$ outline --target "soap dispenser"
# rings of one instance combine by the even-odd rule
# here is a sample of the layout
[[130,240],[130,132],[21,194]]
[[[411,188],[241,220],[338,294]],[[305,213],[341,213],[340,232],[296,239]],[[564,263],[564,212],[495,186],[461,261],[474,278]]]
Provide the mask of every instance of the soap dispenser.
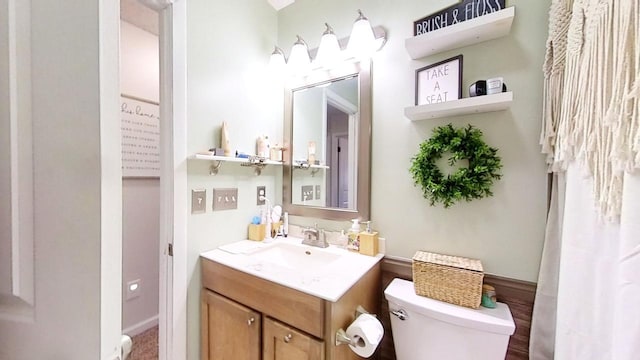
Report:
[[352,223],[351,227],[348,232],[348,240],[347,249],[350,250],[355,251],[359,251],[359,242],[360,226],[359,219],[351,219]]
[[371,231],[371,221],[366,221],[367,226],[365,231],[359,234],[359,253],[366,255],[373,256],[377,255],[379,250],[378,243],[378,232]]

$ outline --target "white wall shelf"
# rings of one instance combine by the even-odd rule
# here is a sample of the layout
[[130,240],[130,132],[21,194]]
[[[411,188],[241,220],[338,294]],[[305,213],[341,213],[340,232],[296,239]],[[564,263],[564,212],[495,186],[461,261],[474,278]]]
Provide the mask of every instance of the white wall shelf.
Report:
[[260,175],[263,168],[269,165],[282,165],[282,162],[274,161],[262,158],[254,157],[247,158],[243,158],[220,156],[199,153],[192,156],[191,158],[197,160],[204,160],[212,162],[210,169],[210,175],[216,175],[219,169],[223,162],[239,163],[242,166],[254,167],[254,171],[256,175]]
[[457,116],[505,110],[509,108],[513,99],[513,92],[505,92],[496,94],[473,97],[433,104],[429,104],[407,107],[404,110],[406,117],[414,121]]
[[509,34],[515,13],[515,7],[510,7],[489,14],[413,37],[405,40],[405,48],[413,60],[446,51],[495,39]]
[[316,173],[321,170],[328,170],[330,166],[324,165],[319,165],[304,163],[295,163],[293,167],[295,169],[306,170],[310,170],[313,177]]

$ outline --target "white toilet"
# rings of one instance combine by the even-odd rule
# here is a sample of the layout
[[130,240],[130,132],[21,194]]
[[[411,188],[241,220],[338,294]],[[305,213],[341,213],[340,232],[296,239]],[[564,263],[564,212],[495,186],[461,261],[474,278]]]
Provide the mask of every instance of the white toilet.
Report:
[[425,360],[432,359],[443,360],[496,360],[505,358],[510,336],[514,333],[515,327],[511,313],[507,305],[499,302],[495,309],[481,308],[476,310],[447,303],[421,296],[415,294],[413,282],[399,279],[394,279],[385,290],[385,297],[388,301],[391,320],[391,324],[397,360]]

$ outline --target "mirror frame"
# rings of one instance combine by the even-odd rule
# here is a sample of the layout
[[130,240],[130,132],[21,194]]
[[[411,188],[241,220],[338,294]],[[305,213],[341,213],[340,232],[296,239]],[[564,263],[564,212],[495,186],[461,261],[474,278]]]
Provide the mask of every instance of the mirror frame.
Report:
[[[372,109],[371,96],[371,60],[364,60],[359,62],[350,64],[341,70],[326,72],[324,78],[315,77],[311,75],[297,82],[291,82],[285,89],[284,98],[285,102],[284,117],[284,142],[287,150],[283,166],[283,208],[291,215],[310,217],[332,220],[350,220],[356,218],[363,220],[370,220],[371,157]],[[293,152],[291,147],[293,142],[293,91],[316,86],[358,74],[359,90],[359,113],[357,155],[356,206],[355,210],[351,209],[333,208],[292,204],[292,198]]]

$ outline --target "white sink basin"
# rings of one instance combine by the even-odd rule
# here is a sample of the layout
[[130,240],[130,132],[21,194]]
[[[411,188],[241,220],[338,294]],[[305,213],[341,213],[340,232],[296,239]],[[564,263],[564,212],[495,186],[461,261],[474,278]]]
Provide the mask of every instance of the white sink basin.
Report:
[[267,262],[290,269],[303,272],[313,272],[332,265],[336,260],[340,259],[341,255],[323,250],[324,249],[300,245],[285,243],[277,243],[270,246],[266,247],[250,254],[251,258]]
[[235,269],[330,301],[335,302],[382,258],[381,254],[374,257],[362,255],[333,246],[326,248],[313,247],[301,244],[302,239],[290,237],[286,239],[277,239],[270,243],[257,242],[248,240],[238,241],[201,254],[203,258],[217,262]]

